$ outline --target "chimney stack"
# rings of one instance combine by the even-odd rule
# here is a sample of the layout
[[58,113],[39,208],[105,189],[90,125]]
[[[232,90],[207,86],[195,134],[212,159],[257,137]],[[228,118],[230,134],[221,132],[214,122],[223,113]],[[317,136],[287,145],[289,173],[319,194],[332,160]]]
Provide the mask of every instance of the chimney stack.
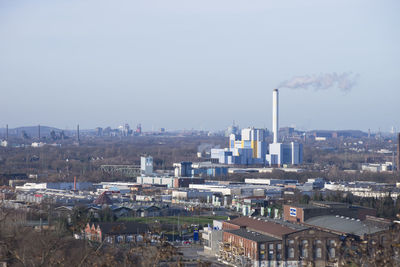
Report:
[[279,96],[278,89],[274,89],[273,92],[273,108],[272,113],[273,119],[272,117],[273,123],[272,127],[273,135],[273,143],[278,143],[279,139],[279,126],[278,122],[279,116],[278,110],[279,110],[278,104],[279,106]]
[[74,191],[76,191],[76,176],[74,176]]
[[400,173],[400,133],[398,133],[398,137],[397,148],[397,171],[399,171]]
[[8,142],[8,123],[6,126],[6,139]]
[[79,142],[80,141],[80,137],[79,124],[77,126],[77,141]]
[[38,136],[39,142],[41,138],[40,127],[40,123],[38,126]]

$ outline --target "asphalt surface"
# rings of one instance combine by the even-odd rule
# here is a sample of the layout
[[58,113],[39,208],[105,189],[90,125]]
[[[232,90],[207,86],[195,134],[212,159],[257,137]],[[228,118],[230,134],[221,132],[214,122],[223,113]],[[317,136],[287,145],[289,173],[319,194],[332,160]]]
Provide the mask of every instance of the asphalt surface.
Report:
[[200,260],[204,262],[210,262],[212,267],[224,267],[228,266],[223,264],[219,262],[218,262],[216,257],[209,256],[203,253],[204,249],[203,246],[195,244],[191,244],[193,245],[189,245],[179,246],[179,252],[183,253],[183,255],[184,259],[190,261],[194,261],[192,265],[192,263],[187,263],[186,266],[191,266],[197,266],[197,261]]

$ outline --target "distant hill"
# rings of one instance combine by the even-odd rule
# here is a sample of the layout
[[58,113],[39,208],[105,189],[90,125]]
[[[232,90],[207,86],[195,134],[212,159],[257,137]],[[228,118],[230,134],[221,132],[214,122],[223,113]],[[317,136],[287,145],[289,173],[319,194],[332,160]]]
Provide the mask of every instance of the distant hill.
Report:
[[315,136],[332,137],[348,137],[359,138],[368,136],[368,134],[362,131],[358,130],[315,130],[307,132]]

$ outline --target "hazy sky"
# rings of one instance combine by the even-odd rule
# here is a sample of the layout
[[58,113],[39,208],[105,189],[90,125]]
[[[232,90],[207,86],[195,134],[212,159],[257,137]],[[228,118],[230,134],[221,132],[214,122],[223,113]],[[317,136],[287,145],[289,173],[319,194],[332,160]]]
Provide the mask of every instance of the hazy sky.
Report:
[[366,129],[389,131],[393,125],[400,131],[400,1],[354,0],[267,1],[205,0],[200,1],[150,0],[137,1],[73,0],[26,1],[0,0],[0,128],[7,123],[12,127],[39,124],[72,129],[78,122],[83,129],[99,126],[117,126],[126,122],[133,126],[140,122],[145,130],[164,128],[171,129],[223,129],[234,120],[241,126],[271,127],[272,89],[294,76],[330,73],[352,73],[358,76],[357,82],[349,92],[333,87],[325,90],[281,89],[280,94],[280,126],[292,125],[302,129]]

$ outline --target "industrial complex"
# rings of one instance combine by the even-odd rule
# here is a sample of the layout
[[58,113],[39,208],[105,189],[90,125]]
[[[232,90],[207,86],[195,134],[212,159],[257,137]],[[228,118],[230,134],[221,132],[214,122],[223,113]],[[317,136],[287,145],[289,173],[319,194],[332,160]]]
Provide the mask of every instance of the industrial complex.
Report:
[[272,126],[273,138],[273,142],[267,145],[266,140],[267,132],[265,129],[247,128],[241,130],[241,134],[233,133],[229,135],[229,147],[224,149],[211,149],[211,158],[218,160],[219,163],[224,164],[230,164],[247,165],[258,164],[279,167],[285,165],[298,165],[302,163],[303,159],[303,145],[296,142],[284,143],[280,143],[279,136],[279,94],[278,89],[274,89],[273,92]]

